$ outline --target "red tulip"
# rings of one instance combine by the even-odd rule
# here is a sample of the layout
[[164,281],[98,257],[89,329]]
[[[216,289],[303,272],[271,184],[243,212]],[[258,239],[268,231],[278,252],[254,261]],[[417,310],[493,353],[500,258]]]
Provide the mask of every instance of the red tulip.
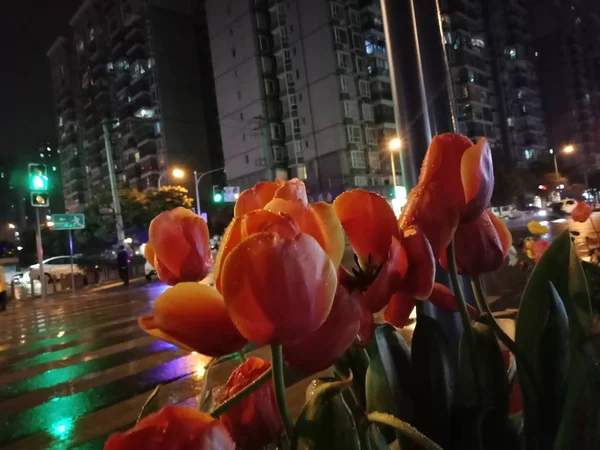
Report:
[[572,210],[571,216],[574,221],[583,223],[589,219],[594,210],[594,208],[586,203],[580,200],[577,204],[573,211]]
[[235,450],[236,446],[226,429],[220,421],[203,412],[188,407],[166,406],[157,413],[147,417],[129,431],[112,435],[104,445],[105,450],[184,450]]
[[402,290],[406,293],[419,299],[426,299],[430,296],[433,289],[435,276],[435,267],[436,263],[430,243],[422,232],[417,227],[413,226],[408,228],[403,231],[402,244],[407,254],[408,262],[408,268],[402,284]]
[[234,217],[238,217],[256,210],[261,209],[273,198],[276,192],[284,183],[282,180],[277,179],[272,182],[268,181],[258,182],[255,186],[240,193],[239,197],[234,208]]
[[[487,272],[493,271],[499,268],[508,254],[512,241],[510,232],[503,221],[487,210],[477,219],[468,223],[463,223],[457,228],[454,238],[457,269],[460,274],[478,275]],[[444,253],[441,258],[442,267],[447,268],[447,259]]]
[[314,373],[330,366],[340,357],[353,342],[359,333],[362,311],[357,298],[358,293],[350,294],[342,284],[338,284],[331,311],[325,322],[321,327],[298,342],[283,346],[283,352],[285,360],[290,366],[301,369],[308,373]]
[[387,260],[392,238],[400,239],[400,234],[394,212],[384,198],[372,192],[357,189],[342,193],[335,199],[333,206],[337,215],[354,251],[364,266],[370,258],[375,265],[381,265]]
[[541,240],[534,241],[533,246],[534,259],[536,263],[540,260],[543,254],[551,244],[549,241],[542,240]]
[[[416,305],[417,301],[415,298],[403,292],[397,292],[392,297],[384,313],[384,319],[389,323],[397,327],[402,328],[408,325],[410,314]],[[447,287],[439,283],[435,283],[431,294],[427,300],[437,306],[448,311],[458,312],[457,301],[452,291]],[[472,317],[476,315],[476,311],[471,305],[467,305],[467,309]]]
[[[234,405],[220,416],[220,420],[233,437],[239,448],[245,450],[256,450],[261,449],[278,438],[285,429],[280,416],[276,400],[273,380],[269,381],[238,403]],[[247,361],[235,369],[230,376],[221,395],[216,399],[219,404],[234,396],[260,376],[271,367],[271,363],[256,357],[250,357]]]
[[241,350],[247,342],[240,334],[229,317],[222,296],[216,289],[202,284],[189,282],[178,284],[174,287],[166,290],[155,300],[153,314],[139,318],[140,327],[148,333],[158,338],[172,343],[182,348],[210,356],[222,356]]
[[292,239],[273,232],[261,232],[251,236],[234,248],[225,260],[221,271],[223,296],[230,316],[241,334],[249,340],[258,344],[289,344],[300,340],[316,330],[324,323],[331,309],[337,285],[336,270],[328,256],[314,238],[305,234],[300,234]]
[[494,178],[490,147],[484,137],[474,145],[466,136],[454,134],[443,134],[435,137],[430,145],[423,163],[418,185],[411,192],[399,220],[400,229],[405,229],[416,224],[430,241],[434,254],[438,257],[444,252],[459,222],[469,222],[481,215],[488,205],[492,194]]
[[187,281],[200,281],[208,275],[212,265],[212,258],[208,228],[205,221],[201,217],[182,207],[178,207],[172,210],[166,211],[156,216],[149,225],[149,244],[154,253],[154,261],[150,263],[156,268],[159,278],[164,282],[171,285]]

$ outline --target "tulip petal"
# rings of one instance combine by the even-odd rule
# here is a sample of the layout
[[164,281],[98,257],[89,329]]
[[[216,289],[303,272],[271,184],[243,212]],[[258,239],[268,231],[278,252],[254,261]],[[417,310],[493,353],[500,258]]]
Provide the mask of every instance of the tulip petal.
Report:
[[172,210],[163,212],[154,218],[150,224],[149,231],[150,240],[155,256],[167,270],[181,281],[199,281],[206,277],[211,268],[212,262],[209,233],[206,222],[201,217],[182,207],[178,207]]
[[[309,208],[315,220],[314,221],[319,230],[318,232],[310,233],[322,246],[332,261],[336,268],[341,264],[345,249],[344,231],[333,206],[325,202],[318,202],[310,204]],[[323,242],[315,235],[321,234]]]
[[403,291],[410,296],[423,300],[429,297],[433,289],[435,274],[435,267],[436,263],[430,243],[422,232],[416,227],[409,227],[403,231],[402,244],[407,253],[408,261],[408,269],[403,284]]
[[512,235],[506,224],[506,222],[498,217],[494,214],[488,211],[486,212],[492,223],[496,231],[500,241],[503,255],[506,257],[512,245]]
[[277,190],[281,187],[282,183],[281,180],[276,180],[275,182],[265,181],[257,183],[255,186],[240,193],[239,197],[234,208],[234,217],[238,217],[256,210],[262,209],[268,202],[272,200]]
[[394,294],[391,298],[384,313],[384,318],[386,322],[399,328],[403,328],[410,323],[409,317],[416,304],[416,301],[414,297],[404,292],[401,291]]
[[147,242],[145,246],[144,252],[144,256],[147,262],[154,268],[155,268],[155,254],[154,249],[151,243],[152,242]]
[[342,285],[338,284],[331,311],[324,324],[317,330],[298,342],[283,346],[283,352],[286,362],[292,367],[302,369],[307,373],[313,373],[325,369],[334,363],[356,339],[360,328],[362,311],[357,298],[349,293]]
[[398,220],[399,228],[405,230],[415,225],[426,237],[430,244],[435,257],[438,258],[444,253],[454,234],[458,225],[460,216],[459,210],[451,203],[445,193],[445,189],[442,185],[430,184],[426,185],[419,185],[412,189],[408,196],[407,202]]
[[297,178],[293,178],[292,180],[288,180],[281,186],[277,190],[273,198],[280,198],[286,200],[294,200],[298,199],[303,201],[304,203],[308,203],[307,194],[305,185],[303,181]]
[[493,165],[491,151],[488,142],[485,138],[480,138],[477,143],[466,150],[462,156],[460,172],[464,193],[466,208],[461,215],[461,221],[466,222],[470,221],[481,215],[489,205],[491,199],[494,183]]
[[[457,300],[452,291],[446,286],[440,283],[435,283],[434,288],[428,300],[433,304],[445,310],[453,312],[458,312]],[[467,310],[470,317],[475,317],[477,313],[476,309],[472,306],[466,303]]]
[[357,342],[360,347],[364,348],[368,347],[374,336],[375,332],[375,324],[373,315],[369,309],[364,306],[362,302],[362,298],[360,298],[361,314],[360,326],[357,338]]
[[175,287],[168,289],[159,296],[154,303],[153,315],[141,317],[139,321],[141,328],[156,337],[173,343],[209,356],[223,356],[240,350],[246,344],[246,340],[240,335],[229,317],[222,297],[216,289],[197,283],[179,283]]
[[472,141],[467,137],[460,134],[444,133],[433,137],[422,164],[419,179],[419,184],[427,184],[437,181],[443,181],[446,185],[446,193],[451,194],[463,191],[459,183],[453,178],[458,176],[460,170],[461,158],[465,151],[473,145]]
[[574,221],[582,223],[588,220],[593,212],[594,208],[588,205],[584,202],[580,201],[573,210],[571,214],[571,217]]
[[330,311],[337,285],[337,278],[335,268],[327,255],[315,239],[303,233],[292,239],[286,239],[276,233],[267,233],[263,232],[251,236],[236,247],[225,260],[222,271],[222,285],[225,301],[231,318],[242,335],[253,342],[261,345],[269,343],[289,344],[300,340],[320,327],[325,321]]
[[216,288],[221,292],[221,271],[225,259],[234,248],[241,242],[248,237],[253,234],[264,231],[278,232],[288,238],[292,238],[299,234],[299,231],[293,220],[288,216],[277,214],[267,210],[256,210],[242,216],[235,217],[225,231],[215,263],[214,268],[214,276]]
[[367,309],[373,313],[380,311],[389,301],[392,295],[397,291],[401,289],[403,281],[408,269],[408,256],[406,251],[400,241],[392,236],[392,244],[390,247],[387,260],[381,268],[375,279],[368,288],[362,297],[361,302]]
[[362,263],[366,263],[370,258],[377,264],[385,263],[391,243],[392,237],[399,239],[400,235],[395,215],[392,209],[384,198],[372,192],[357,189],[342,193],[334,200],[333,207],[350,242],[354,251]]

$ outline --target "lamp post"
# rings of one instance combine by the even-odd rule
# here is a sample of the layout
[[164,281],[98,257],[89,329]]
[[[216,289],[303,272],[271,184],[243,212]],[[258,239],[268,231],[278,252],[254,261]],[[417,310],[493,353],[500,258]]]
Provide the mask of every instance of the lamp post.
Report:
[[394,191],[394,197],[395,199],[397,189],[397,185],[395,165],[394,156],[394,152],[399,151],[401,147],[401,142],[399,138],[393,138],[388,144],[388,148],[390,152],[391,169]]
[[[178,168],[176,168],[171,171],[171,175],[175,178],[180,179],[184,178],[185,174],[185,172]],[[162,178],[166,175],[166,171],[159,176],[158,181],[158,189],[162,188],[161,187],[161,182]]]
[[[555,172],[557,182],[558,182],[560,175],[558,169],[558,167],[557,158],[560,152],[556,152],[554,156],[554,160]],[[567,153],[568,154],[573,152],[574,150],[574,146],[572,145],[566,145],[562,150],[563,153]]]
[[194,171],[195,188],[196,200],[196,211],[199,216],[201,212],[200,207],[199,187],[199,184],[202,178],[206,175],[220,171],[224,171],[226,169],[223,167],[215,169],[206,172],[200,173],[196,171]]

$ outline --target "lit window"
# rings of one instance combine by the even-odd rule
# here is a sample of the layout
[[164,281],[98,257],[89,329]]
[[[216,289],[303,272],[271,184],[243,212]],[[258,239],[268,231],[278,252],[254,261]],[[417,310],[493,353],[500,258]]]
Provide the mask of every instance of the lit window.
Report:
[[56,166],[52,166],[52,170],[55,171],[57,171],[57,167]]
[[514,126],[514,119],[513,117],[509,117],[507,120],[508,125],[509,127]]
[[535,151],[536,150],[530,149],[525,149],[524,154],[525,152],[525,158],[528,160],[532,159],[534,157]]
[[517,58],[517,52],[515,48],[511,48],[509,51],[509,52],[510,59],[514,59],[513,60]]
[[344,19],[344,10],[342,5],[335,3],[331,3],[331,14],[333,19],[342,20]]
[[342,68],[350,68],[351,66],[351,58],[349,54],[345,52],[339,52],[338,50],[337,54],[338,66]]
[[155,133],[158,135],[162,133],[162,126],[160,122],[156,122],[154,126],[155,128]]
[[140,154],[139,152],[135,152],[134,155],[135,162],[139,162],[140,158]]
[[473,47],[485,48],[485,41],[481,38],[472,38],[471,41]]
[[135,114],[136,117],[143,118],[152,118],[154,115],[154,110],[150,108],[140,108]]
[[58,126],[61,127],[63,126],[63,120],[62,116],[60,116],[58,122]]
[[307,170],[305,165],[303,164],[299,164],[296,168],[297,172],[297,176],[298,178],[303,180],[307,179]]
[[352,151],[350,152],[351,162],[351,167],[354,168],[366,168],[365,156],[363,151]]
[[283,162],[284,160],[285,150],[284,148],[279,146],[275,146],[274,148],[273,146],[273,157],[275,162]]
[[293,144],[294,155],[296,159],[301,158],[302,158],[303,154],[302,147],[302,142],[300,141],[294,141]]
[[348,126],[346,127],[348,142],[351,143],[361,143],[361,138],[360,127],[356,126]]
[[518,90],[517,92],[517,96],[520,100],[521,99],[524,97],[524,92],[522,90]]
[[297,110],[297,96],[295,95],[290,95],[289,97],[289,101],[290,109],[293,110]]

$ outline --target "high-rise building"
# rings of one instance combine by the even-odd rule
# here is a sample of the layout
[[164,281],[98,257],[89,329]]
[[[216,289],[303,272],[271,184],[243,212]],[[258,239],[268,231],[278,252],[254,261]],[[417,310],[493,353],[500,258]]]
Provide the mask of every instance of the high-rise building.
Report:
[[[103,122],[108,125],[113,159],[118,182],[142,189],[157,187],[160,175],[168,176],[170,168],[180,167],[188,171],[190,181],[192,171],[204,172],[219,167],[220,139],[216,116],[212,71],[206,32],[206,19],[202,2],[189,0],[85,0],[70,22],[74,37],[57,39],[48,52],[52,74],[66,208],[73,211],[97,193],[108,189],[108,168]],[[204,196],[209,197],[209,189],[203,189]]]
[[387,57],[383,34],[380,8],[378,2],[307,0],[280,1],[208,0],[206,4],[216,89],[225,164],[228,183],[245,188],[260,180],[292,176],[305,180],[309,194],[314,198],[328,198],[345,189],[359,187],[390,194],[391,177],[385,140],[395,133]]
[[573,145],[576,151],[564,159],[563,166],[576,165],[585,166],[584,175],[587,170],[600,164],[600,36],[598,32],[600,25],[600,6],[597,1],[556,0],[552,2],[531,1],[530,5],[536,16],[533,28],[535,33],[534,48],[539,71],[539,83],[542,94],[544,111],[547,125],[549,146],[558,152],[567,145]]

